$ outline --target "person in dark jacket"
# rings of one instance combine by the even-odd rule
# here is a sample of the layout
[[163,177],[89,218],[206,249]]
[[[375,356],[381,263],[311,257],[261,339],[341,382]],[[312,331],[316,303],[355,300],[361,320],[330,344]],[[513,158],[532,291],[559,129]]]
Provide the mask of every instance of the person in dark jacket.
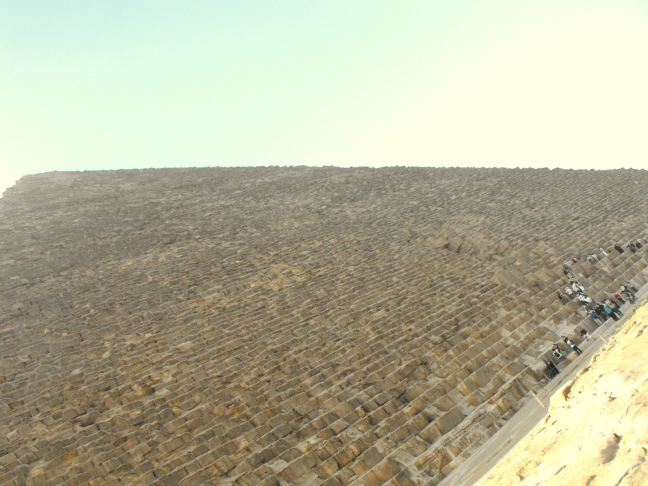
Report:
[[550,379],[556,376],[560,373],[558,369],[555,364],[551,361],[547,360],[545,360],[545,364],[547,368]]

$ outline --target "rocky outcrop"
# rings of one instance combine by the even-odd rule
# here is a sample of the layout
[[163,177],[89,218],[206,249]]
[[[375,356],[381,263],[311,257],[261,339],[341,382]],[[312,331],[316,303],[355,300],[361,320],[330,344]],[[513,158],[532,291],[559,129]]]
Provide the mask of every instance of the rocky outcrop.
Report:
[[[385,169],[272,168],[180,169],[45,174],[25,177],[0,200],[0,430],[0,483],[5,484],[434,484],[459,465],[479,443],[494,433],[545,380],[541,358],[560,334],[578,335],[590,325],[573,303],[559,303],[555,292],[565,284],[560,265],[564,258],[646,235],[646,171],[581,171],[389,168]],[[581,263],[574,271],[593,298],[605,296],[627,278],[639,286],[646,282],[646,251],[612,253],[597,264]]]

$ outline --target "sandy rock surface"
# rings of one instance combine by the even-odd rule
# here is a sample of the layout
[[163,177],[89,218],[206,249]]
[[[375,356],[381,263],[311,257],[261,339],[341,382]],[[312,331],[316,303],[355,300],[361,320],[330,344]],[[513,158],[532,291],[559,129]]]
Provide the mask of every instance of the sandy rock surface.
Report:
[[582,370],[577,377],[555,394],[551,401],[549,415],[492,470],[478,484],[483,486],[523,484],[528,485],[628,485],[636,486],[648,484],[648,466],[645,459],[648,446],[648,361],[645,356],[648,345],[648,305],[643,305],[613,338],[595,355],[590,366]]

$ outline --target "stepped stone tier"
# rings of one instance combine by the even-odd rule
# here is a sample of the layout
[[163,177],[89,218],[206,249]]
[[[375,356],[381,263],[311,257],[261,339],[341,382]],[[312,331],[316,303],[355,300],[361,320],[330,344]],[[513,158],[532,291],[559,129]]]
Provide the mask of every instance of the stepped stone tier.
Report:
[[436,484],[460,464],[546,382],[543,359],[563,333],[580,343],[580,331],[596,327],[573,302],[561,303],[555,295],[567,282],[560,263],[603,247],[611,254],[594,264],[582,260],[573,267],[574,275],[595,301],[608,296],[629,279],[639,288],[648,280],[646,248],[620,254],[611,247],[648,237],[648,172],[633,170],[602,171],[432,168],[342,168],[268,167],[49,173],[23,177],[0,201],[0,485],[115,485]]

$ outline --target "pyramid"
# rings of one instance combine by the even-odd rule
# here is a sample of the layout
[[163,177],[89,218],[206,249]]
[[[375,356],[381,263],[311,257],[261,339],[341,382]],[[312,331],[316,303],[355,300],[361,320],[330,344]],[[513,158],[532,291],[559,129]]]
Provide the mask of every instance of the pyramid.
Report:
[[[501,427],[547,380],[543,361],[562,334],[575,339],[597,328],[576,301],[562,302],[555,295],[566,283],[562,262],[579,256],[572,273],[596,302],[615,292],[627,280],[639,288],[648,281],[646,248],[620,253],[612,248],[648,238],[648,172],[635,170],[587,171],[542,169],[259,167],[249,168],[161,169],[48,173],[23,177],[0,201],[0,485],[132,485],[437,484]],[[593,264],[584,259],[594,251],[601,259]]]

